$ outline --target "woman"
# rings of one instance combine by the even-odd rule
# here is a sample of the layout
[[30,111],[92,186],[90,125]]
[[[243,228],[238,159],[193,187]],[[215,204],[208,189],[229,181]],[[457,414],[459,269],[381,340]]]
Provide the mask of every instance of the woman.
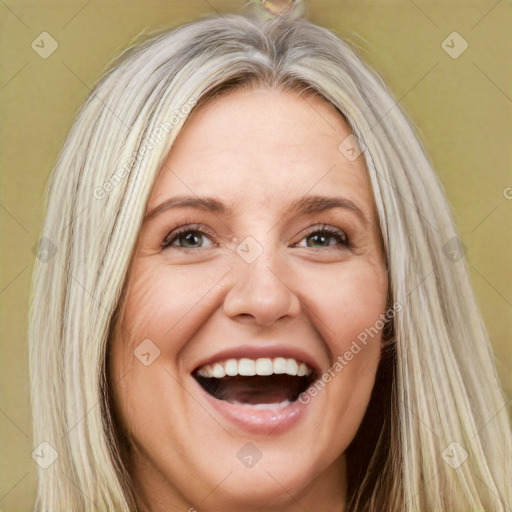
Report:
[[153,510],[392,511],[507,510],[511,505],[510,427],[488,340],[471,288],[452,218],[440,185],[409,123],[379,79],[333,34],[304,20],[275,19],[265,22],[238,15],[226,15],[193,22],[132,49],[103,77],[81,111],[69,135],[51,179],[48,211],[42,239],[56,250],[36,266],[31,316],[30,353],[35,440],[56,453],[39,473],[38,510]]

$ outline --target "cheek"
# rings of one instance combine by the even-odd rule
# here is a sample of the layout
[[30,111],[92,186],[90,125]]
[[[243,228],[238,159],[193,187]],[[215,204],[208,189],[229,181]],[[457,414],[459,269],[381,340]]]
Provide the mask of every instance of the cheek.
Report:
[[185,265],[169,267],[159,261],[149,262],[140,261],[133,271],[134,278],[128,290],[123,326],[125,332],[129,332],[139,342],[147,338],[151,339],[163,350],[177,351],[181,348],[180,341],[186,336],[184,330],[188,331],[192,318],[197,316],[209,304],[208,297],[209,293],[215,285],[222,277],[226,269],[212,266],[202,271],[192,271],[190,267]]
[[331,425],[352,425],[354,432],[366,409],[371,394],[380,357],[383,323],[382,316],[386,311],[388,284],[386,273],[383,265],[374,265],[367,262],[356,262],[318,274],[316,281],[317,285],[308,296],[308,304],[318,321],[315,325],[319,328],[329,350],[331,363],[329,371],[324,373],[330,400],[340,406],[332,409],[333,419]]
[[[323,337],[328,343],[333,356],[346,351],[350,346],[353,340],[376,324],[381,327],[380,315],[384,314],[387,302],[388,286],[386,272],[383,266],[361,261],[336,268],[326,269],[315,276],[316,287],[309,287],[308,304],[321,322],[317,322],[318,327],[324,325]],[[380,341],[381,328],[377,334],[371,338]]]
[[210,267],[200,272],[193,272],[187,265],[168,267],[160,261],[147,262],[139,258],[130,271],[129,283],[126,289],[127,294],[121,327],[112,341],[110,370],[114,395],[125,424],[129,422],[131,432],[145,429],[145,425],[154,410],[165,411],[169,396],[180,400],[181,386],[176,384],[173,378],[179,374],[179,365],[182,361],[181,351],[212,312],[212,290],[230,268],[219,265]]

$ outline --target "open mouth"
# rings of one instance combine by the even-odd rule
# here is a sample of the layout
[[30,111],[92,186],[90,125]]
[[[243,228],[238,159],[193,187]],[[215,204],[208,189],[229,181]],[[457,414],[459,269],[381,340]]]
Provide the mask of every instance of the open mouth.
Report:
[[247,358],[231,359],[201,366],[192,373],[194,377],[204,390],[217,399],[234,404],[257,408],[281,408],[291,404],[297,400],[300,394],[306,390],[316,378],[315,371],[305,363],[292,358],[277,357],[272,359],[268,358],[251,359]]

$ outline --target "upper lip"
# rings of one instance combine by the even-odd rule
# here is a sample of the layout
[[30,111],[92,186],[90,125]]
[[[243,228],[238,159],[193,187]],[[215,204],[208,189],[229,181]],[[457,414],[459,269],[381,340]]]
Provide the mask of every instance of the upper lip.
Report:
[[250,358],[250,359],[283,357],[286,358],[293,358],[300,362],[306,363],[309,367],[313,369],[316,375],[320,375],[320,365],[314,356],[300,347],[283,344],[271,343],[273,344],[261,344],[239,345],[235,347],[225,349],[208,356],[203,357],[200,362],[194,366],[193,371],[198,369],[205,365],[232,359]]

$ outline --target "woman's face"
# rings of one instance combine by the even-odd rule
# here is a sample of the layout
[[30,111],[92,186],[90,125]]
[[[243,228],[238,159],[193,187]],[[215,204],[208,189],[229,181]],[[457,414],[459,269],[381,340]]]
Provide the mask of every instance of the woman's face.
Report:
[[253,89],[231,93],[208,102],[189,118],[173,147],[151,193],[138,247],[129,269],[125,315],[112,343],[111,378],[115,402],[123,429],[131,444],[130,467],[141,506],[157,510],[338,510],[344,498],[345,451],[359,427],[370,398],[380,354],[381,331],[373,328],[385,312],[388,284],[372,196],[362,156],[358,156],[348,126],[334,108],[321,98],[274,90]]

